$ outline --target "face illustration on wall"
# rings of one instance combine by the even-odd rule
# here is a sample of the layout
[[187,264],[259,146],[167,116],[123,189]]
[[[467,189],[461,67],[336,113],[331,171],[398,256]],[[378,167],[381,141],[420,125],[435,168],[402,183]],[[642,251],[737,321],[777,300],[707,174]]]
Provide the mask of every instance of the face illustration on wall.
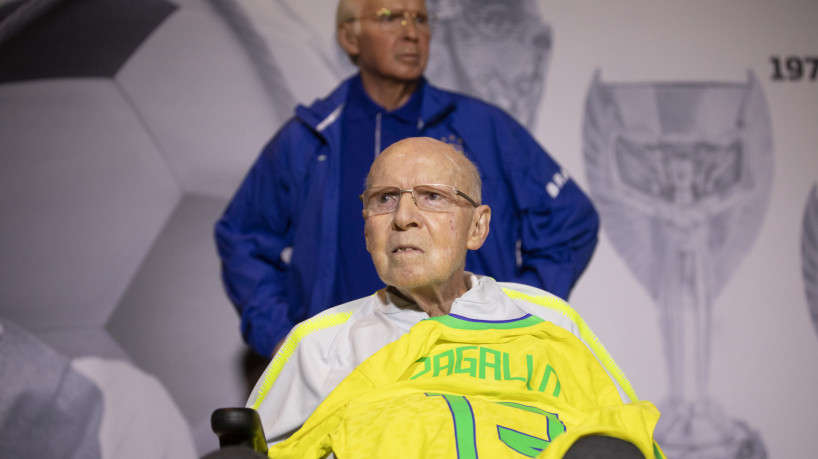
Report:
[[711,397],[708,387],[712,307],[717,296],[753,242],[762,222],[771,190],[773,157],[771,128],[766,102],[754,75],[743,83],[604,83],[597,74],[588,93],[584,126],[584,151],[590,189],[605,224],[604,228],[616,249],[658,305],[671,387],[655,434],[670,458],[734,457],[737,450],[753,452],[749,457],[767,457],[759,437],[740,421],[728,417]]
[[552,42],[551,28],[540,15],[536,2],[529,0],[513,0],[509,1],[487,0],[470,1],[458,0],[428,0],[427,7],[437,15],[438,20],[432,35],[431,56],[426,74],[430,82],[441,87],[458,91],[492,102],[509,112],[522,124],[531,127],[538,108],[544,86]]

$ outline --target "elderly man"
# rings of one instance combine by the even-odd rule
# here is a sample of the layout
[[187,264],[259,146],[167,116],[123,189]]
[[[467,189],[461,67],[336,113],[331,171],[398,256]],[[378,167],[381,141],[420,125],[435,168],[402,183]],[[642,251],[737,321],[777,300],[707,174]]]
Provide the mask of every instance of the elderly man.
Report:
[[357,217],[359,202],[355,199],[373,160],[386,146],[406,137],[425,136],[443,140],[468,154],[483,173],[483,199],[494,208],[496,223],[480,250],[469,252],[465,260],[468,270],[503,280],[535,285],[565,299],[585,268],[597,243],[598,217],[590,201],[568,175],[512,117],[497,108],[475,99],[430,86],[422,76],[428,59],[431,21],[423,0],[342,0],[337,7],[337,41],[360,70],[324,99],[296,108],[295,117],[287,122],[264,149],[214,229],[227,293],[241,315],[242,334],[246,342],[262,356],[271,357],[274,347],[294,325],[331,306],[358,298],[384,286],[371,264],[360,235],[364,225]]
[[[658,414],[652,404],[638,401],[627,379],[581,318],[564,301],[542,290],[518,284],[504,284],[465,271],[467,252],[479,249],[490,233],[491,209],[481,203],[481,181],[476,166],[450,145],[430,138],[410,138],[395,143],[374,160],[362,195],[365,243],[378,274],[387,286],[372,295],[329,309],[295,327],[257,385],[247,405],[259,410],[269,444],[285,440],[270,451],[271,457],[322,457],[330,451],[350,453],[358,457],[384,457],[390,452],[401,457],[476,457],[477,449],[494,458],[515,451],[563,453],[581,436],[597,434],[624,438],[645,457],[662,457],[650,439]],[[500,427],[483,420],[470,433],[450,431],[453,425],[475,425],[475,415],[493,417],[497,408],[514,413],[496,414],[504,419],[502,441],[479,439]],[[433,447],[423,432],[439,432],[452,437]],[[551,441],[564,436],[561,443]]]

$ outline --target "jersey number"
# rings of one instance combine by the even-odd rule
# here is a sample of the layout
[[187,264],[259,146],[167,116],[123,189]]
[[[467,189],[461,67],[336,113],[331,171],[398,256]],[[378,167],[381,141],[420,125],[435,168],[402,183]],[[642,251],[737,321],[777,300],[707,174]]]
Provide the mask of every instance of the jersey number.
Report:
[[[503,402],[494,402],[495,404],[525,411],[545,416],[547,424],[546,439],[527,434],[501,425],[497,425],[498,438],[509,448],[525,456],[534,458],[546,448],[553,438],[566,431],[565,426],[559,419],[556,414],[534,407],[515,403]],[[427,393],[426,396],[440,396],[445,400],[452,415],[454,427],[456,450],[460,459],[478,459],[475,428],[476,424],[474,413],[468,400],[465,396],[431,393]]]

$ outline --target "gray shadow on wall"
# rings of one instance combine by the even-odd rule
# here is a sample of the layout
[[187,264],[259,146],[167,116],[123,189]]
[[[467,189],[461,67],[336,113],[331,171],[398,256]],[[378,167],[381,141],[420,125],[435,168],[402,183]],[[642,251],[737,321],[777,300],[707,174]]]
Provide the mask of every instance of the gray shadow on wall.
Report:
[[0,445],[0,458],[52,457],[84,459],[129,457],[191,459],[197,456],[187,423],[178,408],[161,383],[154,377],[123,360],[94,357],[70,358],[10,321],[0,318]]
[[818,183],[811,188],[804,213],[801,244],[802,260],[802,271],[804,282],[807,301],[811,318],[816,331],[818,333]]
[[662,414],[655,436],[668,455],[674,459],[739,457],[764,458],[767,454],[759,436],[741,421],[728,417],[709,393],[712,309],[718,294],[750,248],[760,228],[770,196],[773,160],[771,125],[766,101],[757,80],[751,73],[745,83],[702,82],[656,83],[605,83],[597,73],[588,92],[583,130],[585,159],[590,189],[601,215],[603,227],[620,256],[652,296],[660,311],[661,329],[670,384],[668,398],[661,404]]
[[5,458],[30,457],[101,458],[101,450],[99,434],[104,409],[102,393],[91,381],[73,369],[70,360],[56,351],[16,324],[0,316],[0,413],[0,456]]

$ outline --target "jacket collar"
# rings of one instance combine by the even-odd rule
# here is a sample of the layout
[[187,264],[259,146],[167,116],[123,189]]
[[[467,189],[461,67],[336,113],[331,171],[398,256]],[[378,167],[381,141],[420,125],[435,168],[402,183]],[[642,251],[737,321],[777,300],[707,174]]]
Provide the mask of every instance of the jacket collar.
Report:
[[[489,277],[476,275],[466,272],[471,286],[467,292],[453,302],[450,313],[474,319],[489,321],[518,319],[528,313],[517,306],[502,290],[495,280]],[[389,288],[385,288],[378,292],[377,296],[380,301],[384,313],[389,314],[405,313],[407,310],[422,314],[427,317],[416,304]]]
[[502,289],[493,278],[485,276],[472,276],[477,282],[462,296],[454,301],[449,313],[478,320],[490,321],[518,319],[528,313],[514,303],[514,301],[505,294]]
[[[295,108],[296,117],[309,126],[319,135],[324,136],[323,131],[327,129],[340,129],[340,123],[337,122],[342,112],[349,93],[350,86],[359,75],[357,74],[346,79],[331,93],[325,98],[316,100],[309,106],[300,105]],[[425,78],[421,76],[421,85],[425,87],[421,104],[421,121],[422,127],[436,122],[444,117],[455,108],[455,99],[451,93],[438,89],[427,82]]]

